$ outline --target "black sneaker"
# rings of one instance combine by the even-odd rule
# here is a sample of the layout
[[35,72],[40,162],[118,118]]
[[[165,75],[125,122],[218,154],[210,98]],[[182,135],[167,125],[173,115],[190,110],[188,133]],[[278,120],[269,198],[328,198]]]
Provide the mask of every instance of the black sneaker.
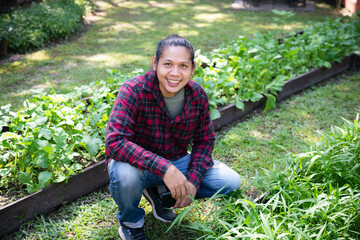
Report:
[[130,228],[121,223],[120,224],[120,228],[119,226],[118,232],[122,240],[147,240],[146,236],[144,232],[144,228],[143,227],[139,228]]
[[146,199],[149,201],[152,206],[153,210],[153,216],[157,219],[163,222],[168,223],[172,222],[176,217],[176,213],[172,210],[165,208],[162,207],[162,202],[160,196],[158,192],[157,187],[151,187],[146,189],[145,190],[144,188],[143,193]]

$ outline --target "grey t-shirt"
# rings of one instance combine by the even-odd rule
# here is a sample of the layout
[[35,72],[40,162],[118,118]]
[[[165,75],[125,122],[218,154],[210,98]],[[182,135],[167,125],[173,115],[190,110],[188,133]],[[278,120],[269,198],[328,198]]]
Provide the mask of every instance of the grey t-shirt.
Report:
[[167,110],[171,119],[173,119],[180,114],[184,106],[185,95],[185,91],[183,87],[175,96],[171,97],[164,97],[165,102]]

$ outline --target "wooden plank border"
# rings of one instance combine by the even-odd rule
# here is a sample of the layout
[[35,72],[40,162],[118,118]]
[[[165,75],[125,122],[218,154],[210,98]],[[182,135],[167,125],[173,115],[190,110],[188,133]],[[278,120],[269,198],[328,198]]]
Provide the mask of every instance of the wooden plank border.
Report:
[[57,209],[66,203],[71,202],[86,194],[91,192],[103,186],[109,182],[107,171],[105,167],[105,159],[86,168],[80,173],[71,177],[70,178],[67,183],[52,184],[42,189],[35,193],[18,200],[4,207],[0,208],[0,237],[10,233],[20,227],[25,222],[33,219],[38,215],[48,213]]

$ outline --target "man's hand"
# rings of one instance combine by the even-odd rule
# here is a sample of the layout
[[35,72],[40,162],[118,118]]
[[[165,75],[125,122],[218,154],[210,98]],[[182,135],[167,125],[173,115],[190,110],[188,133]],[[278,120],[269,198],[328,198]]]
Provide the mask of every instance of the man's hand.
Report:
[[191,198],[188,196],[191,194],[194,198],[195,198],[197,191],[196,187],[191,183],[189,182],[187,182],[190,189],[190,193],[189,195],[182,199],[178,199],[173,207],[174,208],[182,208],[190,205],[192,202]]
[[190,189],[186,178],[181,171],[178,170],[174,165],[170,165],[163,178],[164,182],[171,192],[172,197],[178,200],[183,199],[190,194]]

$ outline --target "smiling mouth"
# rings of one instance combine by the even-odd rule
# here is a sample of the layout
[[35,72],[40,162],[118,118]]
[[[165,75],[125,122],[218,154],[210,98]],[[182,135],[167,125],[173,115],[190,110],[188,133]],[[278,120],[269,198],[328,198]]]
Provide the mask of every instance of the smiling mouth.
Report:
[[172,86],[178,86],[180,84],[181,80],[168,80],[170,79],[167,80],[169,85]]

